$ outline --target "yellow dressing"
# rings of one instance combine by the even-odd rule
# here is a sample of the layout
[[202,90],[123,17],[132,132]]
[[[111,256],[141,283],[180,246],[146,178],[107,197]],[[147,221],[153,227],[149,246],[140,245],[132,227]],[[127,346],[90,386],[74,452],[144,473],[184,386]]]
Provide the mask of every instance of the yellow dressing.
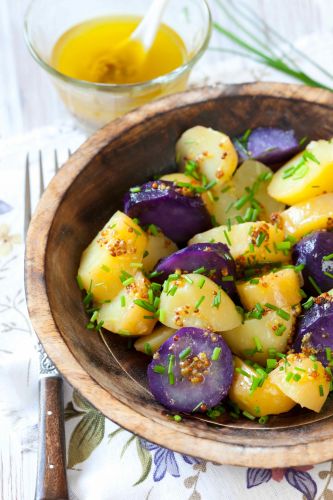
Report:
[[140,21],[141,17],[127,16],[103,17],[90,20],[75,26],[64,33],[55,44],[50,61],[52,66],[65,75],[81,80],[99,83],[114,83],[123,84],[143,82],[168,73],[185,63],[188,55],[183,41],[177,33],[165,24],[161,24],[157,33],[154,43],[148,52],[144,55],[144,50],[140,43],[131,42],[126,43]]

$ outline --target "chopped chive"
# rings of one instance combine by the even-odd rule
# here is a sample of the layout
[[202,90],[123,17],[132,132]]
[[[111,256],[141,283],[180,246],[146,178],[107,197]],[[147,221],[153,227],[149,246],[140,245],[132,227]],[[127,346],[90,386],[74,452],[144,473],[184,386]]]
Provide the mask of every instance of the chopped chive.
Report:
[[282,336],[282,335],[286,330],[286,326],[284,325],[280,325],[274,332],[275,335],[278,336]]
[[95,310],[93,314],[90,319],[90,322],[93,323],[97,320],[98,316],[98,310]]
[[251,243],[249,245],[249,250],[252,254],[254,251],[254,245],[255,244]]
[[291,372],[287,373],[287,374],[285,378],[287,382],[290,382],[293,377],[293,373]]
[[333,274],[329,272],[325,271],[324,270],[323,274],[332,279],[333,279]]
[[153,368],[153,370],[155,373],[164,374],[165,372],[165,367],[161,365],[155,365]]
[[231,219],[229,218],[228,217],[227,222],[228,232],[232,231],[231,230]]
[[312,276],[308,276],[308,278],[310,282],[318,294],[320,295],[322,292],[320,288]]
[[192,412],[194,412],[198,410],[203,405],[203,401],[199,402],[192,410]]
[[154,224],[149,224],[148,229],[148,230],[152,235],[157,236],[159,232],[157,226]]
[[278,316],[287,321],[290,319],[290,314],[282,309],[278,309],[276,312]]
[[179,354],[179,358],[182,360],[186,359],[191,353],[191,349],[192,348],[188,347],[186,348],[182,351]]
[[148,298],[150,303],[153,304],[154,300],[154,293],[152,289],[149,289],[148,292]]
[[150,312],[154,313],[155,311],[155,310],[154,306],[147,301],[146,301],[142,299],[136,299],[132,302],[140,307]]
[[301,379],[301,375],[299,373],[295,373],[294,375],[293,373],[293,380],[297,382]]
[[291,247],[291,242],[289,241],[282,241],[284,242],[280,242],[276,243],[276,246],[277,250],[289,250]]
[[217,293],[214,297],[212,305],[212,307],[214,307],[218,308],[221,302],[221,290],[219,289]]
[[307,295],[303,289],[300,289],[300,294],[302,298],[307,298]]
[[259,338],[257,336],[253,337],[253,338],[256,348],[257,352],[263,352],[263,347],[261,343]]
[[206,279],[202,277],[199,281],[198,283],[198,287],[201,289],[202,289],[204,285],[206,280],[204,280]]
[[257,278],[253,278],[249,280],[250,284],[257,284],[259,283],[259,279]]
[[159,314],[159,319],[162,324],[163,322],[164,324],[165,320],[166,313],[164,309],[160,309]]
[[131,265],[129,266],[137,268],[141,268],[143,267],[143,263],[135,262],[129,264]]
[[221,193],[224,193],[231,189],[231,187],[232,186],[229,185],[225,186],[225,187],[221,189]]
[[161,271],[154,271],[148,275],[148,278],[151,279],[161,275],[162,274],[164,273]]
[[178,415],[174,415],[173,418],[177,423],[181,422],[182,421],[182,417],[181,416],[177,414]]
[[122,295],[120,300],[121,304],[121,307],[125,307],[126,305],[126,299],[124,295]]
[[237,367],[235,370],[236,372],[241,374],[242,375],[246,377],[251,378],[251,375],[247,372],[241,368]]
[[174,378],[174,374],[173,372],[169,374],[168,375],[169,384],[171,385],[174,385],[175,380]]
[[236,209],[239,210],[250,200],[251,196],[249,194],[245,194],[240,198],[233,204]]
[[157,309],[159,305],[160,301],[160,298],[159,297],[155,297],[154,300],[153,305],[155,309]]
[[261,232],[260,232],[256,239],[256,246],[259,247],[260,247],[262,243],[263,243],[266,238],[266,237],[265,233]]
[[274,305],[269,303],[265,303],[265,307],[266,307],[272,310],[277,311],[278,309],[278,307]]
[[138,187],[134,187],[130,188],[130,192],[133,193],[137,193],[141,191],[141,189],[138,185]]
[[227,275],[229,276],[222,276],[222,282],[229,282],[234,281],[234,277],[231,275]]
[[132,278],[129,278],[125,280],[122,283],[124,287],[125,285],[125,287],[129,285],[134,282],[134,277],[130,277]]
[[323,257],[323,261],[333,260],[333,253],[326,255]]
[[203,267],[198,268],[193,271],[194,274],[201,274],[205,272],[206,271],[205,267],[201,266]]
[[150,343],[146,342],[144,345],[144,352],[148,355],[152,355],[152,349]]
[[261,416],[258,421],[259,423],[259,424],[263,425],[267,422],[269,417],[267,415],[265,416]]
[[309,297],[309,298],[306,302],[302,304],[302,307],[307,310],[307,309],[311,308],[314,303],[314,299],[313,297]]
[[217,221],[215,216],[213,215],[211,215],[211,222],[213,227],[218,227],[219,225]]
[[201,296],[199,300],[196,303],[194,307],[195,310],[199,309],[200,306],[205,299],[205,296]]
[[227,231],[225,229],[223,232],[226,240],[229,246],[233,245],[232,244],[232,243],[229,236]]
[[169,295],[174,296],[177,291],[178,287],[175,285],[173,286],[172,286],[170,290],[166,293]]
[[316,356],[312,354],[312,355],[309,356],[309,359],[312,361],[317,361],[317,357]]
[[184,275],[184,278],[188,283],[193,284],[193,280],[189,277],[190,276]]
[[214,349],[211,357],[212,361],[217,361],[220,357],[222,349],[221,347],[215,347]]
[[83,290],[84,288],[83,282],[81,276],[79,275],[77,275],[76,280],[80,290]]
[[273,358],[274,357],[276,357],[277,353],[276,348],[268,348],[268,352],[269,356]]
[[323,385],[319,385],[319,393],[322,398],[324,396],[324,392]]
[[268,370],[274,370],[272,369],[276,368],[277,364],[277,360],[273,358],[268,358],[266,361],[266,366]]
[[244,411],[242,412],[243,416],[244,416],[249,419],[253,421],[253,419],[254,421],[256,417],[249,413],[250,412]]
[[325,350],[326,357],[327,361],[331,361],[332,359],[332,351],[330,347],[326,347]]

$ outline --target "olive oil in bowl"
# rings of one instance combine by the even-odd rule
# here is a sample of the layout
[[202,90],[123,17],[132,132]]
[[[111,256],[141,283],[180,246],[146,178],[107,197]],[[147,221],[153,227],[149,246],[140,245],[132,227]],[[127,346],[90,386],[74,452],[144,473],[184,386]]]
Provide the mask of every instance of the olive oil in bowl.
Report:
[[77,25],[65,32],[56,43],[52,52],[51,63],[58,71],[72,78],[96,83],[119,84],[131,84],[145,82],[171,72],[186,62],[187,58],[186,48],[182,39],[173,29],[164,24],[160,25],[153,45],[142,60],[135,52],[131,53],[131,66],[135,67],[135,72],[126,72],[126,67],[121,71],[114,71],[113,64],[113,55],[119,44],[129,38],[142,19],[138,17],[120,16],[118,17],[104,17],[90,20]]

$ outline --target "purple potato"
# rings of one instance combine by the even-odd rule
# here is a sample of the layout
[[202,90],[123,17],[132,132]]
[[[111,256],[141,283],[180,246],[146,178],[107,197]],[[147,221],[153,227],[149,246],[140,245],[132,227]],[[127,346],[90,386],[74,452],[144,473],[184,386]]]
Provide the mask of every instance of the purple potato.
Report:
[[303,264],[305,266],[302,272],[304,281],[304,287],[306,291],[313,295],[318,295],[319,293],[313,283],[315,283],[321,292],[326,292],[333,288],[333,233],[328,231],[323,230],[313,232],[301,239],[293,248],[292,258],[295,265]]
[[224,289],[230,296],[236,296],[236,291],[235,280],[236,270],[235,263],[226,244],[220,243],[197,243],[189,246],[174,253],[160,261],[154,270],[161,274],[155,279],[162,283],[171,274],[178,270],[187,273],[191,273],[197,269],[204,267],[205,271],[203,273]]
[[141,186],[140,191],[136,192],[127,192],[124,199],[124,210],[126,214],[133,218],[139,218],[140,224],[145,225],[153,224],[159,227],[165,235],[176,243],[181,244],[189,240],[193,235],[205,231],[211,227],[211,219],[200,195],[181,187],[177,187],[173,182],[167,181],[152,181]]
[[[300,317],[294,339],[293,348],[296,352],[303,352],[307,355],[315,354],[318,360],[322,362],[324,366],[333,365],[333,296],[325,292],[317,298],[312,306]],[[325,348],[329,348],[327,353]]]
[[242,136],[238,136],[233,141],[239,156],[241,160],[254,159],[262,162],[269,166],[280,164],[286,161],[296,154],[300,150],[300,146],[293,130],[284,130],[279,128],[269,127],[259,127],[252,130],[245,141]]
[[[179,330],[163,344],[157,352],[148,367],[147,375],[150,389],[157,401],[158,401],[170,410],[190,413],[194,411],[203,411],[216,405],[225,398],[230,388],[233,377],[233,363],[231,351],[221,336],[210,331],[197,328],[187,327]],[[175,380],[172,385],[172,376]],[[216,360],[211,359],[215,356]]]

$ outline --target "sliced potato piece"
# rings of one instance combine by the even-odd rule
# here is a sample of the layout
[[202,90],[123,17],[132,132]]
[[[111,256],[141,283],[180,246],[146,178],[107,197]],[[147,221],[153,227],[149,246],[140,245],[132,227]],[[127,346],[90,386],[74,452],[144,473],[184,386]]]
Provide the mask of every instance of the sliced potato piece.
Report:
[[333,229],[333,193],[326,193],[297,204],[282,212],[279,216],[282,222],[284,230],[286,235],[290,235],[300,240],[306,234],[319,229]]
[[292,336],[295,322],[295,316],[290,307],[284,310],[290,315],[288,320],[283,319],[274,311],[269,310],[264,313],[261,319],[247,319],[239,326],[232,330],[223,332],[222,336],[229,346],[232,352],[242,358],[246,358],[265,365],[267,359],[271,357],[269,353],[269,349],[275,349],[276,352],[285,353],[287,349],[288,343]]
[[277,250],[276,246],[284,241],[284,232],[276,226],[262,221],[257,222],[249,222],[231,226],[229,231],[228,226],[220,226],[194,236],[189,242],[189,244],[204,242],[220,242],[228,245],[232,256],[239,265],[244,265],[269,262],[285,262],[291,259],[289,255],[281,250]]
[[139,338],[135,341],[134,346],[136,350],[144,353],[150,355],[154,354],[165,341],[169,338],[176,333],[176,330],[168,327],[164,325],[160,325],[155,328],[151,334],[143,336]]
[[[235,185],[236,193],[238,199],[247,194],[247,188],[253,190],[254,194],[254,198],[261,206],[258,219],[268,221],[269,221],[270,213],[284,211],[285,205],[277,201],[270,196],[267,189],[273,172],[270,168],[259,162],[254,160],[246,160],[235,172],[233,179]],[[250,205],[247,202],[242,209],[243,214]]]
[[291,354],[279,362],[279,366],[269,374],[270,378],[283,393],[297,403],[316,412],[320,411],[329,393],[330,383],[331,377],[325,370],[321,362],[312,360],[303,354]]
[[158,319],[153,318],[153,314],[133,301],[140,300],[148,301],[148,291],[150,283],[140,271],[135,274],[133,282],[123,287],[122,291],[109,303],[102,304],[98,314],[98,321],[103,321],[103,328],[115,333],[123,335],[147,335],[151,333]]
[[180,166],[184,168],[185,164],[190,160],[195,161],[197,164],[201,173],[210,181],[217,181],[217,185],[221,185],[228,181],[236,168],[238,160],[237,154],[232,142],[229,137],[221,132],[202,126],[195,126],[184,132],[176,144],[176,159]]
[[321,194],[333,191],[333,139],[329,141],[323,140],[314,141],[310,142],[304,151],[298,154],[275,173],[268,187],[268,193],[277,200],[289,205],[293,205],[308,200],[308,199]]
[[[295,402],[284,394],[273,382],[268,374],[261,387],[257,387],[254,391],[251,391],[252,381],[258,377],[258,373],[251,367],[237,357],[234,358],[235,371],[232,385],[229,392],[229,398],[239,406],[243,411],[247,411],[254,416],[263,416],[283,413],[288,411],[295,406]],[[238,372],[236,369],[242,370]],[[249,375],[244,375],[244,372]]]
[[241,324],[241,316],[238,312],[234,303],[224,291],[215,283],[209,278],[196,274],[183,275],[177,280],[170,283],[168,289],[164,289],[161,294],[160,301],[160,311],[161,309],[160,321],[167,326],[177,329],[188,326],[202,328],[207,328],[217,332],[232,329]]
[[149,232],[147,233],[148,239],[146,249],[143,260],[143,266],[144,270],[148,273],[152,271],[158,262],[163,258],[177,251],[178,249],[177,245],[163,234],[162,232],[158,230],[157,234],[152,234]]
[[299,303],[302,298],[300,290],[301,284],[301,279],[299,274],[293,269],[283,269],[269,273],[250,281],[236,283],[237,290],[242,304],[249,311],[253,309],[258,304],[264,305],[268,303],[280,308],[290,307]]
[[133,273],[133,267],[130,263],[141,263],[147,243],[147,237],[143,230],[129,217],[118,210],[101,231],[97,235],[87,248],[83,252],[78,273],[86,290],[90,289],[96,301],[112,300],[119,293],[122,288],[122,284],[120,277],[122,271]]

